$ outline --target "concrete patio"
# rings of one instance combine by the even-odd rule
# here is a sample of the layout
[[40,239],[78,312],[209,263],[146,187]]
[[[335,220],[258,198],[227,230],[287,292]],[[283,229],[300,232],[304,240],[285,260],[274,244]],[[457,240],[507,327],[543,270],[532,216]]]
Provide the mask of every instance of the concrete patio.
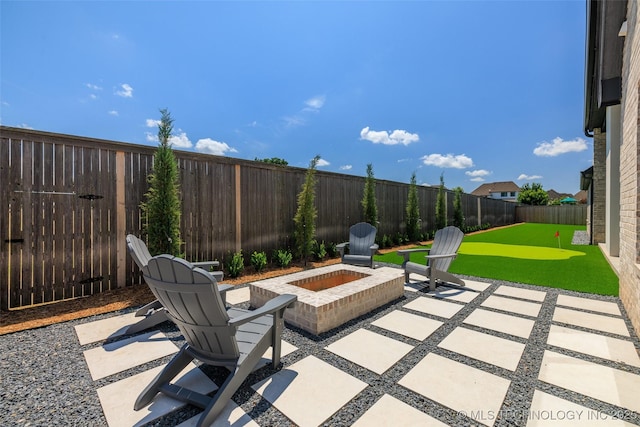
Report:
[[[378,426],[479,425],[559,426],[564,425],[640,425],[640,345],[618,299],[516,284],[467,280],[467,290],[441,288],[429,294],[419,283],[405,286],[405,296],[318,337],[289,326],[284,333],[282,369],[260,368],[248,378],[215,425],[252,426],[293,425],[305,426],[334,425]],[[119,336],[119,330],[134,321],[132,313],[119,313],[43,328],[65,328],[74,335],[77,376],[86,377],[84,393],[99,400],[92,425],[124,426],[159,425],[194,426],[200,410],[162,396],[143,411],[133,411],[133,403],[139,392],[183,344],[178,332],[169,323],[135,336]],[[206,393],[213,392],[224,376],[223,369],[193,366],[183,372],[181,381]],[[228,303],[247,308],[250,290],[246,285],[228,293]],[[1,404],[9,409],[4,421],[15,423],[16,405],[10,393]],[[35,423],[23,412],[23,424]],[[74,378],[59,378],[60,382],[73,382]]]

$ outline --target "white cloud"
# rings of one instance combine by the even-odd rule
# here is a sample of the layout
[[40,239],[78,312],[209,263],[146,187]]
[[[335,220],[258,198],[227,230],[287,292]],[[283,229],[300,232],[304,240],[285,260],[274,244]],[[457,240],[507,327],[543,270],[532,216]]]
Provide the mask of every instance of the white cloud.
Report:
[[286,127],[292,127],[301,126],[307,123],[305,119],[301,117],[296,115],[297,116],[287,116],[283,118]]
[[174,147],[183,148],[190,148],[194,145],[192,143],[187,136],[185,132],[180,132],[180,133],[176,135],[172,135],[169,140],[169,144],[171,144],[173,148]]
[[108,114],[114,116],[119,116],[119,115],[118,111],[114,110],[110,110],[112,111],[108,111]]
[[328,166],[331,164],[329,162],[321,158],[320,158],[317,163],[318,168],[319,167]]
[[410,133],[405,130],[395,130],[390,133],[386,131],[373,131],[368,127],[364,127],[360,133],[360,138],[374,143],[375,144],[394,145],[401,144],[406,146],[413,142],[419,141],[419,135]]
[[98,98],[97,95],[93,94],[90,94],[89,97],[94,100]]
[[86,83],[85,86],[90,89],[93,90],[102,90],[102,87],[89,83]]
[[208,138],[198,140],[195,146],[195,150],[202,152],[215,155],[223,156],[227,153],[237,153],[238,151],[227,144],[223,142],[216,141]]
[[530,175],[522,174],[516,179],[519,180],[534,180],[544,178],[540,175]]
[[326,98],[324,95],[320,95],[309,99],[305,101],[306,108],[303,110],[308,111],[317,111],[322,108],[325,102]]
[[160,120],[150,119],[146,119],[146,127],[152,128],[153,127],[158,127],[161,122]]
[[421,159],[425,165],[431,166],[435,166],[445,168],[450,168],[463,169],[472,167],[474,165],[472,159],[463,154],[459,155],[455,155],[449,154],[445,155],[437,154],[431,154],[422,157]]
[[549,157],[553,157],[571,152],[579,152],[587,150],[587,144],[585,140],[579,137],[573,140],[565,141],[559,137],[555,137],[551,143],[545,141],[539,144],[533,151],[534,154],[538,156]]
[[343,165],[338,169],[343,170],[350,170],[352,169],[352,165]]
[[476,177],[469,180],[472,182],[484,182],[485,180],[484,178],[480,177]]
[[125,83],[120,86],[121,89],[116,91],[116,95],[126,98],[132,98],[133,96],[133,89],[130,85]]
[[[467,171],[465,173],[466,175],[471,177],[478,178],[482,179],[482,178],[491,174],[492,172],[485,170],[479,169],[481,170]],[[476,178],[475,181],[479,181]],[[472,181],[474,181],[473,178]]]

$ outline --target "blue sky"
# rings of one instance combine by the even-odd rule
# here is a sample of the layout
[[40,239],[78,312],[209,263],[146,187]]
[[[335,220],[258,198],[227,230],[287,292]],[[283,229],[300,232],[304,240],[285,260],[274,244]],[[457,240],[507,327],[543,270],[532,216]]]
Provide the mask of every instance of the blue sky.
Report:
[[167,108],[174,119],[174,148],[245,159],[280,157],[293,166],[306,167],[315,155],[321,155],[320,170],[365,176],[367,163],[372,163],[376,179],[408,182],[414,171],[420,184],[437,185],[443,172],[446,187],[460,186],[469,193],[486,181],[540,182],[545,189],[571,193],[579,191],[579,172],[592,165],[592,141],[583,134],[585,7],[584,1],[291,1],[225,1],[109,1],[1,1],[0,6],[0,101],[0,122],[5,125],[155,146],[160,108]]

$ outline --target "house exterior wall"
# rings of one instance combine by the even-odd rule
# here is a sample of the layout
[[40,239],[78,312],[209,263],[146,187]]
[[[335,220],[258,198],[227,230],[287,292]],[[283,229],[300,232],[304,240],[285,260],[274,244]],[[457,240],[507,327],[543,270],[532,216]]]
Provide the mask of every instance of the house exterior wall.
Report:
[[606,238],[606,143],[606,134],[598,128],[594,130],[594,159],[592,184],[593,188],[592,199],[592,226],[591,230],[592,234],[592,244],[604,243]]
[[640,10],[636,1],[629,1],[627,7],[627,34],[624,47],[622,78],[623,82],[622,93],[622,143],[620,149],[620,267],[619,275],[620,283],[620,297],[636,332],[640,335],[640,198],[638,194],[640,187],[640,125],[638,121],[640,117],[638,100],[640,88],[640,28],[637,24],[640,20]]

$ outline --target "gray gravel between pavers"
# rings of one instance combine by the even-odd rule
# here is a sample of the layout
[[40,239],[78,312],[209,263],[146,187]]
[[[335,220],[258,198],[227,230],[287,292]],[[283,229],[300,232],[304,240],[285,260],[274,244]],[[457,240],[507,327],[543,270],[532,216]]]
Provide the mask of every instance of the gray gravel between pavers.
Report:
[[[489,287],[425,340],[421,342],[372,325],[374,321],[394,310],[400,309],[411,300],[420,296],[421,292],[405,292],[404,297],[318,337],[287,324],[282,338],[299,349],[282,358],[283,366],[289,366],[309,355],[313,355],[369,384],[367,388],[325,422],[324,426],[348,426],[361,416],[385,393],[421,410],[449,425],[482,425],[478,421],[459,415],[455,411],[398,385],[398,381],[425,356],[431,352],[509,379],[511,383],[501,409],[495,420],[495,426],[525,426],[534,388],[599,411],[613,415],[624,413],[628,415],[626,421],[640,425],[640,413],[625,412],[620,408],[537,380],[543,354],[546,349],[603,364],[640,375],[640,369],[549,346],[546,341],[558,294],[581,296],[580,293],[549,288],[540,288],[514,283],[477,278],[463,277],[467,279],[492,283]],[[82,351],[103,343],[80,346],[73,326],[132,311],[127,310],[0,336],[0,426],[106,426],[96,389],[168,361],[171,355],[97,381],[92,381]],[[465,324],[464,327],[527,344],[515,373],[438,347],[436,346],[499,286],[503,285],[544,290],[547,294],[530,337],[526,340]],[[379,375],[325,350],[326,346],[358,329],[365,328],[414,346],[412,350],[387,372]],[[277,372],[266,367],[252,374],[234,396],[234,400],[261,426],[289,426],[292,422],[251,389],[251,385]],[[174,426],[198,413],[199,409],[188,406],[149,424],[155,426]],[[640,346],[619,298],[589,295],[590,298],[615,302],[620,308],[637,351]],[[184,342],[177,328],[167,321],[159,328],[180,347]],[[201,365],[202,370],[219,385],[227,370]],[[424,313],[411,312],[417,315],[444,320]],[[248,309],[248,302],[238,306]]]

